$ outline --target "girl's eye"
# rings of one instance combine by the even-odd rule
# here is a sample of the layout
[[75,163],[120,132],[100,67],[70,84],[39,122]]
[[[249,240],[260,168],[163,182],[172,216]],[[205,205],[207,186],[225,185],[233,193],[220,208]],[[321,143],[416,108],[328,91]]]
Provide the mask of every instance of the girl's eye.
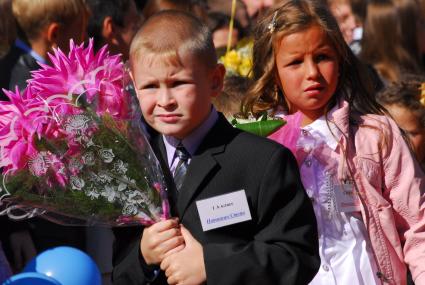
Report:
[[288,66],[293,65],[298,65],[302,63],[302,60],[297,59],[292,61],[288,64]]
[[316,59],[318,62],[329,59],[330,57],[328,55],[324,54],[321,54],[317,55]]

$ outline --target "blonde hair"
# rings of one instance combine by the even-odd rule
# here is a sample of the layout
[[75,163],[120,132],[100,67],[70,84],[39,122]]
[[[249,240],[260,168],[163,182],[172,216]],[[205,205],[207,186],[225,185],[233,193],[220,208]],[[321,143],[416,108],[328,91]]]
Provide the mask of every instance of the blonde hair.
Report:
[[72,24],[76,18],[87,15],[88,11],[83,0],[13,0],[12,7],[13,14],[21,31],[28,40],[37,38],[44,27],[51,23],[56,22],[65,26]]
[[254,31],[253,69],[252,73],[254,82],[244,102],[244,111],[256,115],[266,110],[275,110],[281,108],[289,112],[289,108],[281,89],[276,89],[277,70],[276,69],[275,54],[282,38],[287,35],[303,31],[315,25],[323,29],[335,49],[338,58],[340,74],[335,94],[326,106],[328,110],[335,104],[338,99],[343,99],[349,103],[350,108],[363,114],[369,113],[384,114],[384,109],[374,100],[374,86],[369,73],[356,57],[346,43],[339,29],[337,22],[325,5],[319,1],[297,0],[286,0],[273,7],[258,24]]
[[209,28],[194,16],[186,12],[171,10],[166,10],[158,13],[149,18],[135,36],[130,47],[130,67],[133,68],[134,63],[142,56],[149,59],[159,58],[174,65],[182,65],[181,57],[186,56],[193,56],[207,67],[215,67],[217,63],[217,57]]

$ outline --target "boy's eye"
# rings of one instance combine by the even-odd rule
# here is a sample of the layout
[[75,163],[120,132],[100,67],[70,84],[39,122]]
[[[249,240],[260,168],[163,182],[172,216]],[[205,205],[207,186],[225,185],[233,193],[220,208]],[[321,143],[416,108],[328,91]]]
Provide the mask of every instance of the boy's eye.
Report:
[[177,87],[183,85],[188,84],[188,82],[180,80],[181,81],[173,81],[171,85],[173,87]]
[[143,86],[139,89],[144,90],[157,88],[157,85],[155,84],[148,84]]

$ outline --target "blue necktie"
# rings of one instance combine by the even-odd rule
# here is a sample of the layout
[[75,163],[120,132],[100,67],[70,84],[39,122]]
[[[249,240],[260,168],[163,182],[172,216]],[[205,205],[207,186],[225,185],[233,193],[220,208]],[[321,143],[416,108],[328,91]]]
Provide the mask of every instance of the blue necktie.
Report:
[[179,159],[179,161],[174,172],[173,176],[177,191],[179,192],[184,180],[185,176],[186,175],[189,163],[190,155],[188,152],[181,143],[177,146],[175,153]]

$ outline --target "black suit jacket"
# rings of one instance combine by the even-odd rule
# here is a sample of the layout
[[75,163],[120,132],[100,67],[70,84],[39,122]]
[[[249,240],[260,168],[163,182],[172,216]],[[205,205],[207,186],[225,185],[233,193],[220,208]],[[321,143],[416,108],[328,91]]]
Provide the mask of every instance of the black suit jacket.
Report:
[[[289,150],[270,140],[239,131],[231,126],[221,114],[218,121],[205,138],[191,160],[187,174],[178,198],[171,195],[171,203],[181,222],[203,246],[207,279],[207,283],[223,285],[228,284],[307,284],[314,276],[319,268],[318,239],[314,212],[300,180],[297,164]],[[252,220],[204,232],[202,229],[195,201],[235,191],[245,189],[252,217]],[[167,284],[163,272],[151,283],[148,274],[149,270],[139,252],[139,246],[142,229],[137,229],[121,229],[117,236],[115,263],[113,275],[114,284]],[[172,181],[166,161],[165,148],[161,136],[155,136],[152,142],[162,164],[168,181]],[[175,191],[171,184],[171,194]]]
[[5,100],[6,98],[1,88],[14,91],[16,85],[21,90],[25,89],[27,85],[26,81],[31,78],[31,71],[41,68],[36,61],[30,54],[17,47],[13,44],[8,53],[4,57],[0,59],[0,94],[1,100]]

